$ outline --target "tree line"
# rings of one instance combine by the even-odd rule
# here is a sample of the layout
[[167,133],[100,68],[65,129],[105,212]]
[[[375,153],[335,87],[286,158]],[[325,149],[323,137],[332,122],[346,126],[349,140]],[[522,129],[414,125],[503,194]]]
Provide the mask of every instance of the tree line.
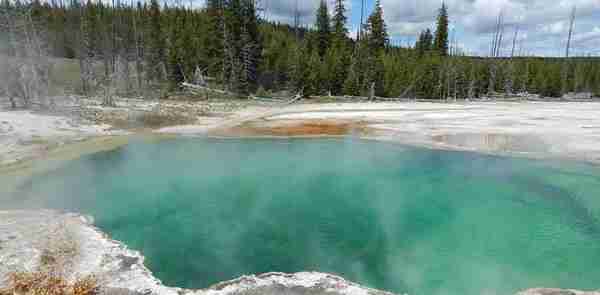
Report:
[[[375,2],[373,12],[360,27],[356,38],[349,38],[347,11],[343,0],[334,0],[332,11],[327,0],[321,0],[315,15],[315,24],[309,28],[271,22],[259,17],[254,0],[207,0],[206,6],[201,8],[183,5],[170,5],[156,1],[124,3],[118,0],[112,2],[75,0],[23,1],[1,0],[2,18],[0,24],[0,54],[28,61],[2,70],[18,73],[6,77],[36,77],[36,85],[46,85],[50,56],[78,60],[81,86],[77,91],[86,95],[103,95],[108,105],[114,95],[163,95],[180,89],[182,81],[243,95],[259,92],[289,90],[307,96],[334,95],[428,99],[473,98],[527,93],[555,97],[571,92],[600,94],[600,60],[588,57],[554,58],[522,57],[481,57],[465,56],[448,38],[449,15],[445,4],[439,10],[435,28],[423,30],[414,47],[399,47],[391,44],[380,1]],[[5,82],[5,92],[15,91]],[[15,88],[27,89],[22,81]]]

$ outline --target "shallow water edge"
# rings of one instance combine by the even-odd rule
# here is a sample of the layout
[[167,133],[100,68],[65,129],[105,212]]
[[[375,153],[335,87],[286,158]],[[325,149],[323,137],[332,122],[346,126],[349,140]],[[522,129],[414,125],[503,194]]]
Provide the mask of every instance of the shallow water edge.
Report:
[[[206,289],[192,290],[164,286],[144,265],[144,257],[140,252],[132,250],[122,243],[111,238],[93,225],[93,218],[71,213],[61,213],[49,210],[37,211],[0,211],[0,259],[0,288],[9,272],[16,269],[34,269],[40,264],[41,243],[45,241],[50,231],[39,231],[40,227],[50,229],[58,225],[65,227],[72,233],[80,249],[73,266],[73,272],[83,276],[93,274],[102,279],[104,294],[132,294],[136,295],[147,294],[184,295],[256,295],[260,294],[273,295],[277,294],[302,295],[391,295],[394,293],[370,288],[348,281],[338,275],[314,272],[303,272],[291,274],[281,273],[269,273],[243,276],[235,279],[218,283]],[[518,295],[600,295],[600,291],[588,291],[536,288],[519,292]]]

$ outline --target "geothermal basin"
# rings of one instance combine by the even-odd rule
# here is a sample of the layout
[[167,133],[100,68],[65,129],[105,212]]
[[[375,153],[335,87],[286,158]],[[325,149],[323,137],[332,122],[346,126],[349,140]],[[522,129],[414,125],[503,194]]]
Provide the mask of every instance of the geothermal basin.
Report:
[[600,271],[597,265],[600,258],[600,172],[596,166],[579,163],[492,156],[465,152],[433,150],[352,138],[289,139],[229,139],[177,137],[153,142],[141,140],[116,149],[85,156],[53,171],[36,175],[3,200],[3,209],[46,208],[82,213],[93,217],[97,226],[112,237],[143,253],[147,267],[166,285],[188,288],[203,288],[247,274],[310,271],[333,273],[366,286],[402,294],[513,294],[520,290],[538,286],[583,289],[596,289]]

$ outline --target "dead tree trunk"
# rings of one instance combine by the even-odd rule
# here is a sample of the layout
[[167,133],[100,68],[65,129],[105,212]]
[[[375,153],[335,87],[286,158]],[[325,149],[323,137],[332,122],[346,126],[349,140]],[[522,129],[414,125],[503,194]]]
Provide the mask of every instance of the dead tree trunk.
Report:
[[568,79],[569,81],[570,64],[569,60],[571,41],[574,27],[576,12],[576,8],[575,5],[572,9],[570,19],[570,23],[567,41],[565,53],[566,58],[563,64],[561,73],[562,75],[562,95],[566,94],[569,90]]
[[570,23],[567,42],[566,48],[566,52],[565,54],[566,58],[569,58],[571,42],[574,28],[576,13],[576,6],[573,6],[571,13],[570,19]]
[[142,59],[143,61],[142,51],[143,33],[138,30],[138,19],[137,15],[139,12],[139,10],[133,14],[134,19],[133,20],[133,32],[135,39],[135,65],[138,91],[141,91],[143,87],[143,66]]

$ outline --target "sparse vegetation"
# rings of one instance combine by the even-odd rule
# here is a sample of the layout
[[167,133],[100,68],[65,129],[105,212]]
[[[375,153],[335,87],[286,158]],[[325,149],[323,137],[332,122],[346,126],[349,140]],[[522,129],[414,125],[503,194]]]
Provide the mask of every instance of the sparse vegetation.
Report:
[[71,284],[64,278],[48,272],[18,272],[9,274],[8,284],[9,286],[7,289],[0,291],[2,295],[14,294],[27,295],[94,295],[99,294],[99,287],[97,279],[93,276],[88,276],[77,280]]
[[78,255],[78,243],[66,224],[61,223],[49,227],[50,234],[44,242],[40,257],[38,269],[34,271],[20,271],[9,273],[7,282],[3,282],[9,287],[0,291],[0,295],[13,295],[17,294],[22,295],[94,295],[99,294],[100,286],[98,279],[94,275],[84,276],[73,279],[72,267],[74,260]]
[[196,121],[196,117],[189,117],[185,116],[180,113],[170,113],[154,111],[152,112],[146,112],[142,114],[139,120],[144,127],[157,128],[169,126],[190,124]]

